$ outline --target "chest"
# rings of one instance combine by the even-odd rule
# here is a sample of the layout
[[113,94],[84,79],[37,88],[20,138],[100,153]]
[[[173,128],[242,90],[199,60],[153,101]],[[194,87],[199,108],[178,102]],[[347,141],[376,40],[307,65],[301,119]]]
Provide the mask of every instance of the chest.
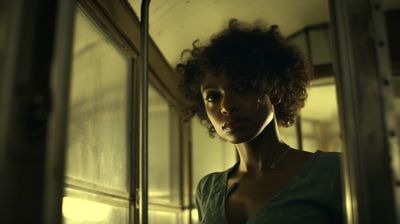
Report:
[[280,172],[272,173],[258,178],[237,180],[235,178],[228,180],[228,185],[231,189],[226,200],[226,215],[229,223],[245,223],[250,218],[256,214],[257,210],[266,204],[288,186],[296,174],[296,172]]

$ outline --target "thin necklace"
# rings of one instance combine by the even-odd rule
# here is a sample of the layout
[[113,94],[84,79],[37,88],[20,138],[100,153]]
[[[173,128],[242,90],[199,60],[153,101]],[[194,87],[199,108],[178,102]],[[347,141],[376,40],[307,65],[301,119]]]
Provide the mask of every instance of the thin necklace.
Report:
[[[277,164],[283,159],[288,152],[289,152],[290,148],[287,144],[286,146],[287,148],[285,152],[273,163],[268,167],[271,169],[275,169]],[[240,183],[236,182],[232,184],[226,192],[227,194],[226,199],[230,195],[236,190],[239,185],[239,184]],[[242,176],[245,174],[240,175]]]
[[275,169],[277,164],[283,159],[288,152],[289,152],[290,148],[288,145],[287,148],[285,152],[273,163],[271,164],[269,168],[271,169]]

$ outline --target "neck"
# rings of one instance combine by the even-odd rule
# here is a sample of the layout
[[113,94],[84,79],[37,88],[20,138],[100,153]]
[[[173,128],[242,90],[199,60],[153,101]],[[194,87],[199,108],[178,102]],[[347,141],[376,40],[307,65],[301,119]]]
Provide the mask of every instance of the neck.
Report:
[[238,172],[249,175],[255,175],[264,173],[275,162],[288,150],[287,145],[280,140],[278,128],[274,118],[273,121],[254,139],[248,142],[242,143],[235,145],[239,155],[240,159],[240,163],[239,167]]

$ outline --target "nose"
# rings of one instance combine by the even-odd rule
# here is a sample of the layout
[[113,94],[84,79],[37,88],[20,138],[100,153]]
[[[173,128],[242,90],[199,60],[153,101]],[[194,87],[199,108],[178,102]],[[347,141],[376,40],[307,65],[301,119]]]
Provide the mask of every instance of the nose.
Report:
[[230,115],[239,108],[238,107],[237,97],[231,94],[224,96],[221,102],[221,114],[226,115]]

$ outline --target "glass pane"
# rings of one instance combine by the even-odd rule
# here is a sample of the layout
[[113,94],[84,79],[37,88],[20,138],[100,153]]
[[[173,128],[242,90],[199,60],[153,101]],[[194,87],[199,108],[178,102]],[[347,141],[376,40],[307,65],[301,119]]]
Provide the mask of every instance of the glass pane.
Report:
[[208,130],[203,126],[200,123],[197,118],[193,118],[191,123],[192,131],[192,167],[193,171],[192,182],[194,187],[193,190],[193,195],[194,197],[196,187],[201,178],[207,174],[218,171],[222,171],[227,169],[231,167],[235,164],[236,160],[236,150],[233,144],[224,141],[216,135],[214,138],[210,138],[208,134]]
[[128,223],[129,217],[128,205],[128,201],[122,201],[119,199],[107,198],[98,195],[81,192],[81,191],[74,190],[72,195],[67,194],[63,199],[62,207],[63,221],[64,224],[114,224],[116,223],[121,224]]
[[191,222],[190,217],[192,209],[185,209],[180,213],[181,215],[181,224],[193,224],[195,223]]
[[179,224],[181,223],[179,214],[175,212],[156,211],[150,210],[149,211],[149,224]]
[[305,58],[308,58],[309,53],[308,50],[306,37],[305,32],[302,32],[293,37],[289,40],[290,43],[297,46],[298,48],[303,54]]
[[198,224],[199,220],[198,219],[198,213],[197,208],[196,210],[195,208],[191,210],[191,214],[192,220],[191,218],[192,224]]
[[130,60],[120,52],[106,36],[78,9],[76,13],[76,19],[74,39],[72,70],[71,91],[69,107],[68,142],[66,175],[71,178],[77,179],[98,185],[128,192],[128,159],[127,132],[128,78],[130,71]]
[[331,55],[330,30],[329,28],[322,28],[320,29],[314,29],[310,30],[310,35],[311,51],[312,61],[313,65],[317,65],[326,64],[332,63]]
[[149,91],[149,138],[148,142],[149,152],[149,196],[150,200],[157,200],[157,202],[170,202],[179,203],[179,189],[180,191],[179,180],[180,167],[179,160],[179,119],[177,113],[171,111],[167,102],[150,86]]
[[297,148],[296,149],[299,147],[298,144],[297,136],[296,127],[297,126],[293,125],[289,127],[279,127],[279,131],[281,139],[288,145],[293,148]]
[[[339,125],[338,110],[336,92],[336,88],[332,77],[330,82],[319,80],[315,82],[314,86],[310,88],[308,98],[305,106],[302,111],[302,133],[304,150],[313,152],[317,150],[317,149],[325,151],[341,151],[341,142]],[[318,85],[318,82],[325,84]]]

